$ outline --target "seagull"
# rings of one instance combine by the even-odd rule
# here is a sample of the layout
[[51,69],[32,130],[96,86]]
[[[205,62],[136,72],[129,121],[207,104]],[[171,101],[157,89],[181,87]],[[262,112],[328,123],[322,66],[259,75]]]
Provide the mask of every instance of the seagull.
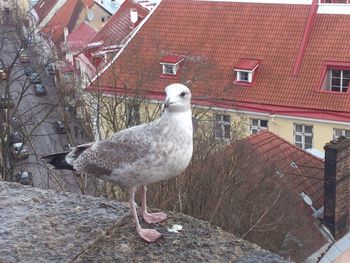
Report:
[[149,224],[162,222],[167,218],[167,214],[162,212],[154,213],[147,212],[146,199],[147,185],[179,175],[188,165],[192,157],[193,149],[193,133],[191,103],[191,91],[184,85],[176,83],[165,87],[166,97],[164,105],[164,111],[160,118],[148,123],[122,130],[114,134],[108,139],[84,144],[73,148],[68,152],[53,154],[41,157],[58,169],[69,169],[116,183],[129,189],[130,197],[130,210],[136,225],[137,234],[146,242],[155,242],[161,235],[157,230],[141,228],[137,214],[134,198],[137,188],[141,187],[142,197],[141,214],[145,222]]

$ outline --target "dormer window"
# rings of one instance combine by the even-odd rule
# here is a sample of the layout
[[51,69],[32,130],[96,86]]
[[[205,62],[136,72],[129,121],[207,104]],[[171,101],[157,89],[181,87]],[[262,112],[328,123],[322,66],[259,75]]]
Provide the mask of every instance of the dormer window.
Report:
[[172,64],[165,64],[161,65],[163,66],[163,74],[172,75],[176,75],[178,67],[176,65]]
[[184,58],[179,56],[173,55],[169,55],[162,57],[160,63],[162,66],[162,76],[175,76],[178,74],[179,68],[180,65]]
[[329,83],[327,83],[328,85],[328,90],[336,92],[347,92],[350,80],[350,70],[330,69],[328,75],[329,73]]
[[350,79],[350,63],[338,62],[327,62],[325,68],[323,75],[324,75],[320,89],[321,91],[325,91],[337,93],[346,93],[349,91]]
[[250,85],[254,82],[256,69],[258,68],[260,62],[259,60],[245,59],[241,59],[239,63],[235,66],[234,71],[236,72],[236,76],[235,83],[240,84],[246,84]]

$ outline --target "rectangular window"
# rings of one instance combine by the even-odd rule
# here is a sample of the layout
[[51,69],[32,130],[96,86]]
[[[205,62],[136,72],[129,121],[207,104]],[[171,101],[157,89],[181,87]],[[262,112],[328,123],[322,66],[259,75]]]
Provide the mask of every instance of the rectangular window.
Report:
[[329,87],[330,91],[341,92],[347,92],[350,80],[350,70],[341,70],[334,69],[330,70],[330,80]]
[[244,71],[239,71],[238,69],[237,74],[236,81],[239,82],[244,82],[251,83],[252,81],[252,77],[253,73],[252,72]]
[[176,65],[170,64],[164,64],[162,65],[163,67],[163,74],[172,75],[176,75]]
[[313,147],[313,126],[311,125],[298,124],[294,124],[294,144],[299,147],[303,149],[308,149]]
[[347,138],[350,138],[350,130],[342,129],[338,129],[334,128],[333,131],[333,139],[336,139],[340,137],[341,136],[343,136]]
[[251,118],[250,121],[250,128],[251,134],[255,134],[262,130],[264,130],[268,128],[268,120],[258,119]]
[[214,137],[217,139],[227,139],[227,140],[231,139],[231,117],[230,115],[216,114],[215,113],[214,128]]

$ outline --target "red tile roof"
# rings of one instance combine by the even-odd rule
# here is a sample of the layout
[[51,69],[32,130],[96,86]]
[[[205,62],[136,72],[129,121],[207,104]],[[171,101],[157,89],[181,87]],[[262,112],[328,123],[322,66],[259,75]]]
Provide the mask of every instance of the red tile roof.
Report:
[[[175,54],[184,55],[186,61],[201,66],[208,64],[207,80],[199,81],[191,85],[194,96],[214,98],[215,102],[224,101],[232,108],[234,102],[243,106],[249,105],[262,110],[270,106],[281,107],[283,113],[292,109],[296,112],[300,112],[304,109],[321,112],[320,117],[330,112],[337,116],[347,112],[347,117],[350,121],[350,94],[337,94],[317,91],[325,61],[350,61],[350,26],[350,15],[341,15],[317,14],[305,51],[298,76],[293,76],[293,70],[299,51],[310,9],[310,5],[245,3],[218,1],[172,0],[163,0],[158,7],[110,68],[102,75],[98,83],[106,88],[115,87],[118,83],[111,83],[111,74],[116,71],[120,72],[127,63],[132,68],[144,68],[135,72],[153,70],[153,79],[143,83],[143,88],[155,92],[162,92],[166,85],[177,80],[171,79],[160,79],[161,69],[159,58],[167,54]],[[253,87],[242,87],[234,83],[234,68],[242,58],[253,58],[261,61]],[[124,74],[120,76],[123,83],[131,87],[137,83],[135,75],[124,70]],[[138,59],[130,60],[136,49],[142,60],[141,64]],[[180,73],[179,79],[189,76]]]
[[81,50],[85,48],[86,46],[92,39],[97,32],[96,30],[87,24],[88,23],[83,22],[71,33],[68,35],[67,39],[67,43],[70,49],[77,50]]
[[45,27],[39,31],[50,38],[58,47],[61,42],[65,41],[64,40],[64,28],[67,27],[69,32],[71,32],[78,26],[77,22],[79,17],[83,12],[88,12],[85,3],[81,0],[67,0],[65,4],[58,10]]
[[[260,238],[255,239],[258,245],[265,247],[274,244],[274,249],[278,253],[289,252],[293,262],[303,262],[306,258],[326,244],[327,240],[321,234],[317,226],[318,220],[314,219],[312,209],[305,203],[300,195],[303,192],[309,196],[313,202],[313,206],[317,209],[323,207],[324,161],[315,157],[268,131],[262,131],[256,134],[226,146],[223,146],[222,150],[212,152],[209,157],[201,161],[195,161],[189,166],[187,175],[197,178],[202,183],[192,182],[200,190],[206,190],[205,194],[198,198],[203,198],[201,210],[212,207],[209,203],[213,202],[217,207],[216,213],[218,220],[212,219],[213,223],[217,222],[223,228],[237,234],[242,233],[241,225],[227,218],[238,218],[247,213],[251,209],[255,211],[248,215],[250,221],[254,214],[263,214],[255,210],[267,211],[272,203],[276,202],[274,206],[275,212],[269,210],[265,223],[275,226],[269,230],[270,244],[262,243]],[[292,235],[298,240],[299,245],[295,247],[291,244],[285,244],[286,235]],[[218,196],[226,202],[217,204]],[[195,193],[190,199],[196,199],[199,193]],[[200,203],[193,200],[195,206]],[[280,222],[275,224],[277,217]],[[244,212],[237,212],[237,210],[244,210]],[[228,222],[222,224],[226,218]],[[288,254],[283,254],[286,258]]]
[[94,3],[94,0],[84,0],[85,5],[89,8],[91,8]]
[[130,9],[136,9],[138,13],[139,20],[137,24],[144,18],[146,17],[149,11],[131,0],[126,0],[120,7],[114,15],[110,18],[102,29],[96,35],[91,42],[97,42],[103,40],[104,46],[120,44],[125,37],[134,29],[135,25],[131,22],[130,17]]
[[314,208],[319,209],[323,206],[324,186],[324,161],[291,144],[278,136],[268,131],[263,131],[246,138],[242,141],[238,142],[242,146],[233,145],[233,150],[237,149],[244,149],[242,152],[243,158],[249,159],[249,169],[245,170],[244,176],[256,177],[256,181],[264,180],[268,177],[273,179],[268,181],[276,184],[277,189],[287,189],[292,193],[290,202],[285,206],[291,206],[287,210],[293,209],[294,206],[298,206],[304,209],[297,210],[299,215],[292,215],[301,219],[297,225],[292,219],[284,217],[283,220],[287,226],[287,231],[297,237],[301,241],[302,246],[291,254],[293,260],[297,262],[301,262],[328,242],[322,235],[316,225],[317,220],[312,216],[313,210],[305,203],[300,195],[303,192],[311,198]]
[[35,4],[34,9],[35,11],[38,16],[38,20],[37,23],[40,23],[46,16],[50,11],[56,4],[58,0],[40,0]]

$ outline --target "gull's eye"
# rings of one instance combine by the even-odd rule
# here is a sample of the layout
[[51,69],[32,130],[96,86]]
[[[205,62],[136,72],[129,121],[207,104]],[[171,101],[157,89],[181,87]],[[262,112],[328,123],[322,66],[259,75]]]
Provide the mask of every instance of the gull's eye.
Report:
[[182,98],[186,95],[186,92],[182,92],[180,95],[181,99]]

